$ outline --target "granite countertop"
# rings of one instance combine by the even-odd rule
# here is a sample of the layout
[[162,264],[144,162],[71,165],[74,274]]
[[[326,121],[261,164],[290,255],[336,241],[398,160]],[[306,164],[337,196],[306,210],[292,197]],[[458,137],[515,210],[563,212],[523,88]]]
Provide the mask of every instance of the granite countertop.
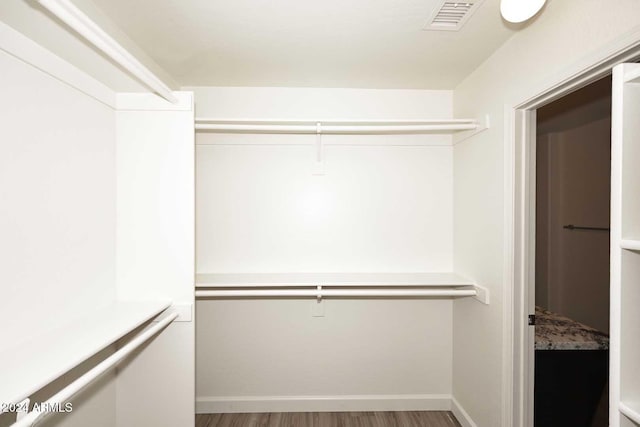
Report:
[[535,350],[608,350],[609,346],[609,336],[602,332],[563,316],[557,314],[536,306],[535,345]]

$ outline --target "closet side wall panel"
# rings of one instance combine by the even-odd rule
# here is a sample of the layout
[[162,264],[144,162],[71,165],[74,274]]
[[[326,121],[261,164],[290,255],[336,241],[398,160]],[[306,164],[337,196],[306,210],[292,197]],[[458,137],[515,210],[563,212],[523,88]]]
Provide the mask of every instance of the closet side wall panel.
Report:
[[510,421],[503,422],[502,411],[509,412],[511,391],[503,387],[504,327],[511,328],[503,322],[510,311],[503,306],[511,301],[503,301],[505,287],[510,285],[510,279],[504,275],[505,266],[512,261],[504,246],[505,216],[505,201],[510,199],[504,184],[505,160],[505,141],[509,141],[504,124],[505,106],[521,102],[543,89],[553,87],[563,75],[597,53],[598,49],[634,30],[639,30],[640,3],[634,0],[619,0],[613,9],[608,2],[568,0],[559,2],[549,2],[531,24],[521,29],[457,87],[454,93],[455,116],[461,117],[490,114],[492,128],[456,146],[454,150],[455,269],[462,274],[468,274],[490,289],[492,302],[490,306],[478,306],[462,300],[454,302],[454,338],[453,391],[456,398],[479,427],[511,426]]
[[[197,133],[197,264],[199,273],[300,272],[383,272],[450,271],[452,267],[452,149],[449,135],[324,135],[324,175],[314,175],[315,135],[259,135],[217,134]],[[451,386],[451,300],[373,299],[324,300],[325,317],[312,317],[313,300],[203,300],[197,302],[197,411],[230,411],[448,409]],[[450,92],[436,91],[264,88],[195,88],[197,117],[251,118],[422,119],[451,117]]]
[[[119,94],[119,100],[126,104],[130,110],[119,110],[117,114],[118,221],[117,238],[117,272],[118,298],[125,300],[148,299],[169,300],[176,304],[188,305],[192,310],[194,299],[194,152],[192,94],[175,92],[180,101],[177,107],[161,100],[155,95],[131,94]],[[175,321],[141,348],[134,356],[117,368],[117,427],[188,427],[194,425],[194,364],[194,321]]]
[[[23,340],[32,340],[112,302],[115,298],[115,116],[112,109],[16,58],[0,50],[0,215],[0,267],[2,294],[0,302],[1,347],[9,348]],[[45,423],[63,426],[82,425],[115,426],[115,383],[106,380],[72,401],[76,406],[75,411],[67,416],[54,417]]]

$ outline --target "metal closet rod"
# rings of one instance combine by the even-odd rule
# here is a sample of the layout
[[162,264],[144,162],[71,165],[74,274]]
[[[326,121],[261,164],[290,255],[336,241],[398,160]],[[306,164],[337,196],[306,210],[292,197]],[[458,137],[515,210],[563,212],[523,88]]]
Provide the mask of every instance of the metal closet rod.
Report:
[[564,229],[575,230],[599,231],[610,231],[610,228],[606,227],[597,227],[577,226],[572,224],[568,224],[563,226]]
[[623,402],[619,402],[619,411],[628,418],[632,420],[636,424],[640,423],[640,413],[628,405]]
[[61,407],[74,396],[109,370],[116,366],[119,362],[129,355],[150,339],[161,331],[178,317],[178,313],[172,313],[157,323],[134,338],[121,348],[87,372],[40,405],[41,409],[30,412],[15,423],[10,427],[30,427],[49,414],[57,407]]

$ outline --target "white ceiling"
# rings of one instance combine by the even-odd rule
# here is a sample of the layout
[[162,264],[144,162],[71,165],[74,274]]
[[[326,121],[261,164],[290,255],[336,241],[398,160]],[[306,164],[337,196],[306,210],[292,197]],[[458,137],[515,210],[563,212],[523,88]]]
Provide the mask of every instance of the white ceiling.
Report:
[[459,32],[436,32],[422,30],[432,10],[440,3],[434,0],[113,0],[93,0],[94,4],[182,86],[263,86],[452,89],[471,72],[514,32],[499,17],[499,0],[485,0],[471,18]]

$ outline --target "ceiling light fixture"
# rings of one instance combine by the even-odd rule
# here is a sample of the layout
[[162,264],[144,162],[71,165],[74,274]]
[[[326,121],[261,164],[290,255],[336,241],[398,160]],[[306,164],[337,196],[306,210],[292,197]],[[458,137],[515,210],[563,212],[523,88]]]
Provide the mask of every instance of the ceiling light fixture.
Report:
[[502,17],[506,20],[513,23],[520,23],[529,19],[538,13],[544,5],[546,0],[501,0],[500,8]]

